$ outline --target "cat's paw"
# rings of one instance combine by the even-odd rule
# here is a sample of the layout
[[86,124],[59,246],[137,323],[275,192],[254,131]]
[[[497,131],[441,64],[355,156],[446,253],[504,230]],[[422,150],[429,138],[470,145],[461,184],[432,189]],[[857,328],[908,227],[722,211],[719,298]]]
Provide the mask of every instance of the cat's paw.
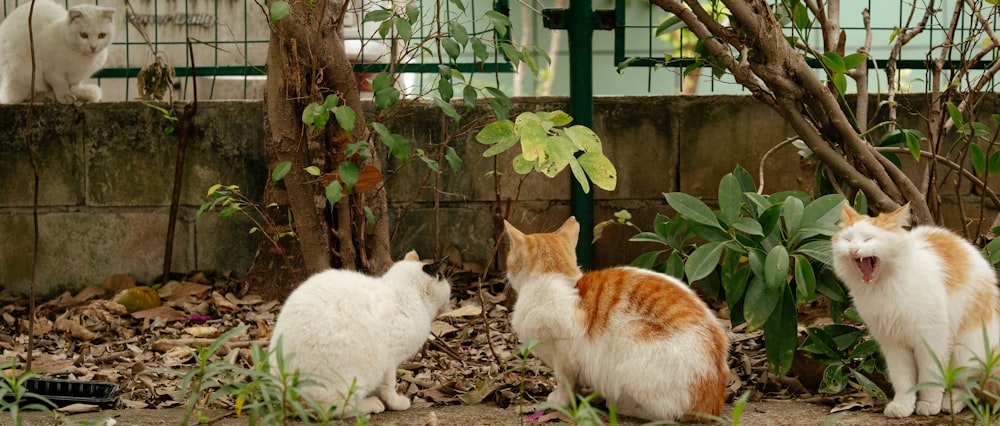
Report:
[[547,402],[560,406],[569,406],[570,402],[570,398],[562,386],[558,386],[554,391],[549,394],[547,398]]
[[77,103],[86,103],[99,102],[102,98],[103,93],[101,88],[99,86],[88,84],[82,84],[71,87],[71,92],[75,97]]
[[389,409],[399,411],[408,409],[411,405],[411,401],[407,397],[397,394],[393,392],[385,396],[385,402]]
[[369,396],[361,400],[358,404],[358,411],[363,414],[373,414],[380,413],[385,411],[385,406],[382,401],[382,400],[377,397],[373,396]]
[[952,414],[952,413],[956,414],[960,412],[966,408],[966,404],[960,401],[948,402],[950,401],[946,398],[942,400],[941,407],[941,412]]
[[918,401],[915,407],[915,411],[917,415],[926,416],[936,415],[940,412],[942,408],[941,403],[936,403],[929,401]]
[[896,401],[892,401],[886,405],[884,412],[884,416],[892,418],[902,418],[910,416],[914,410],[914,406],[912,405],[904,404]]

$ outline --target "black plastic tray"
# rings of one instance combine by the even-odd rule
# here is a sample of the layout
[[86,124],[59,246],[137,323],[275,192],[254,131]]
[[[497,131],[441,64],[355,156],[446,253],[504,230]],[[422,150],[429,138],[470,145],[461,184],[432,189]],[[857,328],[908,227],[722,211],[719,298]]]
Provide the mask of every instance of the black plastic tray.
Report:
[[[81,381],[39,378],[30,378],[25,383],[27,391],[36,395],[44,397],[59,407],[66,406],[77,403],[96,405],[106,408],[114,408],[120,387],[116,384],[108,382]],[[22,398],[21,405],[41,402],[35,398]],[[3,398],[8,401],[12,401],[12,397],[8,394]]]

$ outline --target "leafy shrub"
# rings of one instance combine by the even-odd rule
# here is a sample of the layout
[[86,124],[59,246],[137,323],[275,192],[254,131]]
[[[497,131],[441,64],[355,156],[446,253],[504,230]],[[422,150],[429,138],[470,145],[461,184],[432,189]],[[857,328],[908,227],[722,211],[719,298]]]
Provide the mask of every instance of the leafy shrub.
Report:
[[748,329],[764,328],[767,359],[773,371],[783,375],[790,369],[797,344],[797,307],[824,297],[829,299],[834,320],[838,322],[849,305],[848,295],[830,269],[832,257],[829,239],[838,230],[836,222],[841,216],[840,205],[845,201],[841,195],[828,195],[812,200],[811,195],[798,191],[779,192],[766,197],[758,193],[752,177],[744,168],[739,167],[721,179],[718,191],[718,210],[713,210],[700,200],[687,194],[677,192],[664,194],[667,202],[676,213],[672,218],[661,214],[655,218],[652,232],[640,232],[630,241],[658,243],[666,248],[640,255],[632,265],[657,270],[696,284],[707,297],[727,302],[733,325],[747,324]]

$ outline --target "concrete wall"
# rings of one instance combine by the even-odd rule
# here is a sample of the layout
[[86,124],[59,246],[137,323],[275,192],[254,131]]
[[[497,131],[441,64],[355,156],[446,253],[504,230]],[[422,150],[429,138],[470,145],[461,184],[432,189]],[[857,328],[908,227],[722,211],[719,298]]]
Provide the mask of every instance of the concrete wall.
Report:
[[[42,294],[100,284],[107,275],[129,272],[143,282],[160,275],[178,138],[164,135],[163,115],[140,103],[102,103],[83,106],[43,105],[32,111],[32,141],[40,169],[39,219],[40,253],[37,278]],[[794,133],[776,113],[747,97],[717,96],[709,97],[640,97],[595,99],[595,128],[620,175],[616,192],[595,191],[595,221],[610,219],[620,209],[631,210],[636,224],[648,231],[656,214],[668,212],[662,193],[680,190],[713,201],[719,179],[739,164],[756,176],[760,159],[767,150]],[[212,183],[237,184],[255,198],[261,194],[266,175],[263,158],[262,104],[258,102],[202,102],[195,118],[195,136],[188,150],[172,270],[232,270],[237,276],[247,271],[256,247],[256,237],[248,234],[250,221],[236,216],[222,221],[210,213],[195,221],[194,214]],[[485,264],[495,243],[494,203],[493,159],[481,157],[485,148],[474,140],[475,131],[453,136],[449,142],[465,161],[465,170],[439,174],[440,190],[434,192],[435,176],[417,159],[404,166],[390,161],[386,177],[393,218],[393,250],[397,257],[413,247],[426,256],[438,251],[468,263]],[[30,281],[32,244],[32,171],[24,139],[27,107],[0,106],[0,275],[0,285],[13,292],[25,292]],[[553,230],[569,216],[569,171],[551,179],[532,174],[522,184],[510,221],[526,231]],[[790,146],[771,155],[764,168],[767,193],[796,188],[810,191],[815,164],[803,161]],[[443,142],[442,119],[435,106],[420,106],[386,124],[432,153],[430,142]],[[658,248],[627,242],[636,231],[623,227],[611,227],[594,247],[598,266],[626,264],[645,251]],[[566,98],[526,98],[515,101],[519,110],[569,110]],[[506,156],[500,160],[502,198],[514,198],[519,186]],[[483,107],[467,116],[466,121],[483,123],[491,115]],[[434,193],[438,193],[440,208],[434,209]]]

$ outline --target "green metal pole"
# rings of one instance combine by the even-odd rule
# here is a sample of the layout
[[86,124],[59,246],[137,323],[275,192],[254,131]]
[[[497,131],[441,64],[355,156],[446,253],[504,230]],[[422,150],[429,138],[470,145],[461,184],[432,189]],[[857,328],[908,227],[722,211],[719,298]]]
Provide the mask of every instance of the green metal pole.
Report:
[[[592,42],[594,28],[594,14],[591,0],[573,0],[569,2],[568,38],[569,42],[570,104],[569,110],[575,124],[593,127]],[[585,269],[592,269],[594,264],[593,239],[594,218],[593,191],[587,194],[575,179],[571,179],[570,201],[572,213],[580,224],[580,234],[576,249],[579,265]]]

